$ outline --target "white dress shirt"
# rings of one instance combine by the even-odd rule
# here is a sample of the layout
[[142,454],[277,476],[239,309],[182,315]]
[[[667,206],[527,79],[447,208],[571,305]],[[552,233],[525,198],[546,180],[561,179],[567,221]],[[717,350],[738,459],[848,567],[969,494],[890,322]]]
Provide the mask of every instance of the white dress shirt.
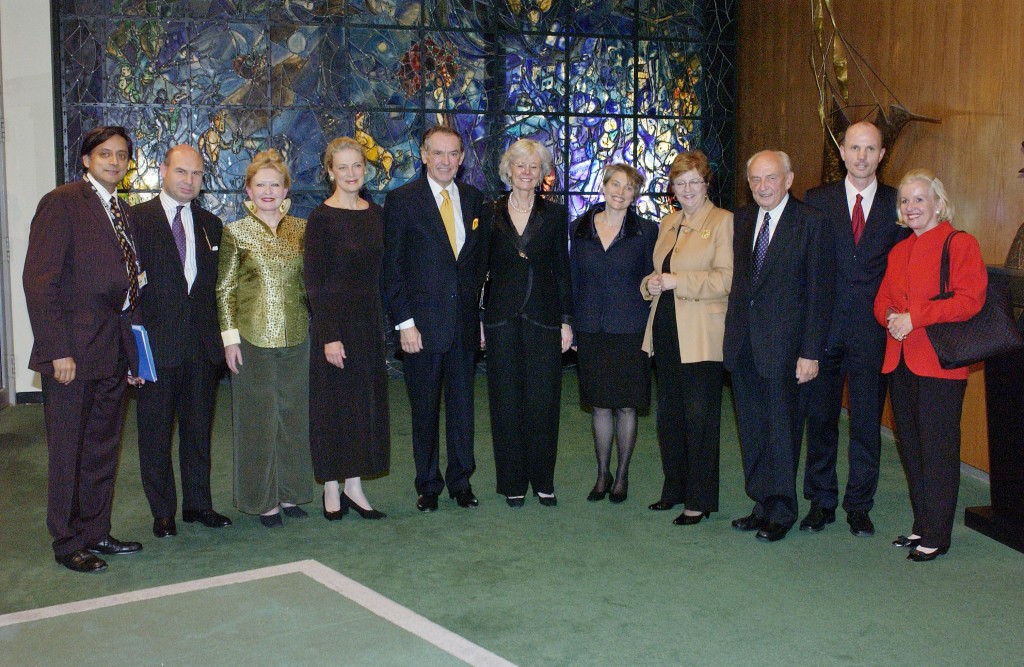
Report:
[[160,191],[159,198],[173,233],[173,222],[178,206],[183,206],[181,213],[181,220],[184,228],[186,243],[186,257],[184,267],[184,272],[189,292],[190,292],[197,274],[196,251],[195,231],[190,202],[185,203],[179,202],[170,197],[165,191]]

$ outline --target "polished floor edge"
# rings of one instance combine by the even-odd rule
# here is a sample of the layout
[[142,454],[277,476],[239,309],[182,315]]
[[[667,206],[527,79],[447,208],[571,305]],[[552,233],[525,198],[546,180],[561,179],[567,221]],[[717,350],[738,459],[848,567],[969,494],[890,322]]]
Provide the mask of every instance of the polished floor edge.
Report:
[[345,597],[373,613],[474,667],[515,667],[514,664],[381,595],[315,560],[300,561],[202,579],[18,612],[0,616],[0,627],[8,626],[169,596],[296,573],[302,574]]

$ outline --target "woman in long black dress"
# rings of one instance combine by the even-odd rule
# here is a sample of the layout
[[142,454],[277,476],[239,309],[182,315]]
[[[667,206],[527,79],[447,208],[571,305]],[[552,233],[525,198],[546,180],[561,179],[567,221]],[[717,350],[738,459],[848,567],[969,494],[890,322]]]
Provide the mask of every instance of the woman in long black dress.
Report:
[[310,442],[314,474],[324,484],[323,513],[328,520],[340,520],[350,507],[366,519],[380,519],[386,515],[372,508],[364,494],[361,482],[362,477],[380,477],[388,472],[390,461],[389,413],[385,359],[385,338],[380,283],[383,247],[383,209],[361,197],[366,162],[362,146],[355,140],[344,136],[331,142],[324,153],[324,165],[335,192],[308,217],[305,250],[305,280],[312,316],[312,344],[310,356]]

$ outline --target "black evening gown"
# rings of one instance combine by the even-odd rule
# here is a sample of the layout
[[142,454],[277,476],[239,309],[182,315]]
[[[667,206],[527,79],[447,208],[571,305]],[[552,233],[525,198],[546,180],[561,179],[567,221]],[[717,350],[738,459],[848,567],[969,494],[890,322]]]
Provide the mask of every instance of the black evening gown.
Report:
[[[380,283],[383,248],[383,227],[382,208],[371,202],[368,210],[343,210],[321,205],[308,217],[305,254],[305,280],[312,314],[310,360],[310,443],[314,474],[319,482],[358,477],[377,477],[387,473],[390,465],[390,441],[388,395],[385,354],[385,334]],[[324,355],[324,344],[341,340],[346,356],[343,369],[328,363]]]

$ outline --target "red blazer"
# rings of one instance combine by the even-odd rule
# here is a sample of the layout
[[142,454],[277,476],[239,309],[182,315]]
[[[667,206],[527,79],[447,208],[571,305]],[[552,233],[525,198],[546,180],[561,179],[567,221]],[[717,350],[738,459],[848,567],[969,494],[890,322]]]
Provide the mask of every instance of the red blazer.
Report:
[[897,312],[909,312],[913,328],[903,342],[888,335],[882,373],[890,373],[896,368],[902,355],[909,369],[916,375],[945,379],[966,380],[970,371],[967,367],[947,370],[942,368],[925,331],[926,326],[941,322],[965,321],[976,315],[984,304],[988,280],[986,268],[976,239],[968,234],[960,234],[950,242],[950,270],[949,285],[955,296],[950,299],[931,301],[939,290],[939,277],[942,249],[947,236],[956,230],[947,222],[918,236],[914,233],[896,245],[889,254],[887,270],[874,303],[874,314],[879,323],[886,327],[886,312],[891,308]]

